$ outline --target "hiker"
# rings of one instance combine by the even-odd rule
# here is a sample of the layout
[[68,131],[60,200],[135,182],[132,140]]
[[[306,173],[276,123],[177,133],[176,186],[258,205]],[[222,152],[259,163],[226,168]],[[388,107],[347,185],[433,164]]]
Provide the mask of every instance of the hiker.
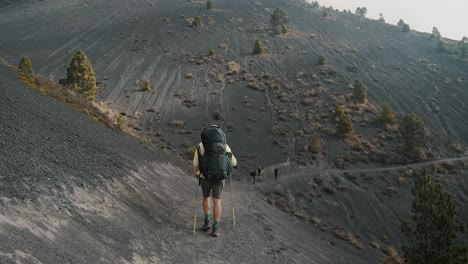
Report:
[[256,182],[256,175],[257,173],[255,169],[254,171],[250,173],[250,175],[253,179],[253,184],[257,183]]
[[274,171],[275,181],[279,180],[278,179],[278,174],[279,168],[274,168]]
[[262,170],[260,166],[259,166],[257,170],[257,179],[258,181],[262,181],[262,177],[261,174]]
[[[202,230],[207,231],[212,228],[212,236],[217,237],[220,235],[219,228],[222,209],[221,204],[221,196],[225,183],[225,179],[230,177],[232,172],[232,167],[237,168],[237,161],[230,148],[226,143],[226,137],[224,132],[217,125],[213,125],[204,129],[201,134],[202,143],[198,143],[193,160],[193,165],[196,177],[199,178],[203,194],[203,209],[205,217]],[[210,195],[213,199],[213,215],[214,221],[212,227],[210,227]]]

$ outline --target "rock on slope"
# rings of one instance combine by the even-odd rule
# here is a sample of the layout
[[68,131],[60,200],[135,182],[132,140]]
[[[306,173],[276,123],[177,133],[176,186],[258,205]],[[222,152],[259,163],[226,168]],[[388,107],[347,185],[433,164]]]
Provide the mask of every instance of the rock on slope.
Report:
[[[199,232],[194,236],[191,231],[195,182],[160,154],[146,150],[140,145],[127,140],[109,129],[22,85],[11,72],[1,66],[0,74],[0,263],[218,263],[366,263],[364,256],[347,244],[338,242],[335,247],[329,243],[327,235],[312,230],[302,223],[294,221],[291,217],[267,204],[247,185],[240,183],[234,185],[237,214],[237,228],[233,229],[228,209],[224,211],[222,226],[224,235],[216,240]],[[225,206],[228,207],[229,192],[225,192]],[[198,220],[203,217],[199,207]]]

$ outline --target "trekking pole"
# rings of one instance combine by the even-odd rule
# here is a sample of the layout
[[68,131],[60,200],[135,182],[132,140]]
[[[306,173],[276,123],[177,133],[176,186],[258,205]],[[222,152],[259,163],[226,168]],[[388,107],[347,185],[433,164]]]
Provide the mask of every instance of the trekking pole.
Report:
[[195,235],[196,225],[197,213],[198,201],[198,197],[199,183],[200,179],[198,178],[197,177],[196,186],[196,193],[195,191],[196,196],[195,200],[194,217],[194,223],[193,232]]
[[235,228],[235,217],[234,204],[233,197],[232,182],[232,172],[230,175],[230,182],[231,198],[232,212],[233,218],[233,222]]

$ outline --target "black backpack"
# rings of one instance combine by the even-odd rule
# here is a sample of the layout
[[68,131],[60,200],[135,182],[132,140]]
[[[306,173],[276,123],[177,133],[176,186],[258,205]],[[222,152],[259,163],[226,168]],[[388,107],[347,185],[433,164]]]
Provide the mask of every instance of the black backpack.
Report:
[[222,180],[228,178],[232,171],[232,167],[231,160],[226,151],[226,136],[224,132],[219,127],[215,126],[210,126],[212,127],[205,128],[201,134],[201,138],[202,142],[205,152],[202,157],[200,147],[198,144],[197,148],[199,163],[200,172],[202,173],[206,180],[213,182],[221,181]]

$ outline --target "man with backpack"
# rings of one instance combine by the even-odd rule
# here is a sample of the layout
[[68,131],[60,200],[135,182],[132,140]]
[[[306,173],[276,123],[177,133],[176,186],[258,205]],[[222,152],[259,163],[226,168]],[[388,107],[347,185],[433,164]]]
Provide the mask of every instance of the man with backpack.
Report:
[[[221,195],[226,179],[230,177],[232,172],[232,168],[237,166],[237,161],[230,148],[226,143],[226,137],[224,132],[217,125],[213,125],[204,129],[201,134],[202,142],[197,145],[193,161],[195,175],[199,178],[199,182],[202,188],[203,196],[204,223],[202,229],[204,231],[212,230],[211,236],[217,237],[220,235],[219,226],[222,211],[221,202]],[[213,199],[213,215],[214,221],[212,227],[210,225],[210,195]]]

